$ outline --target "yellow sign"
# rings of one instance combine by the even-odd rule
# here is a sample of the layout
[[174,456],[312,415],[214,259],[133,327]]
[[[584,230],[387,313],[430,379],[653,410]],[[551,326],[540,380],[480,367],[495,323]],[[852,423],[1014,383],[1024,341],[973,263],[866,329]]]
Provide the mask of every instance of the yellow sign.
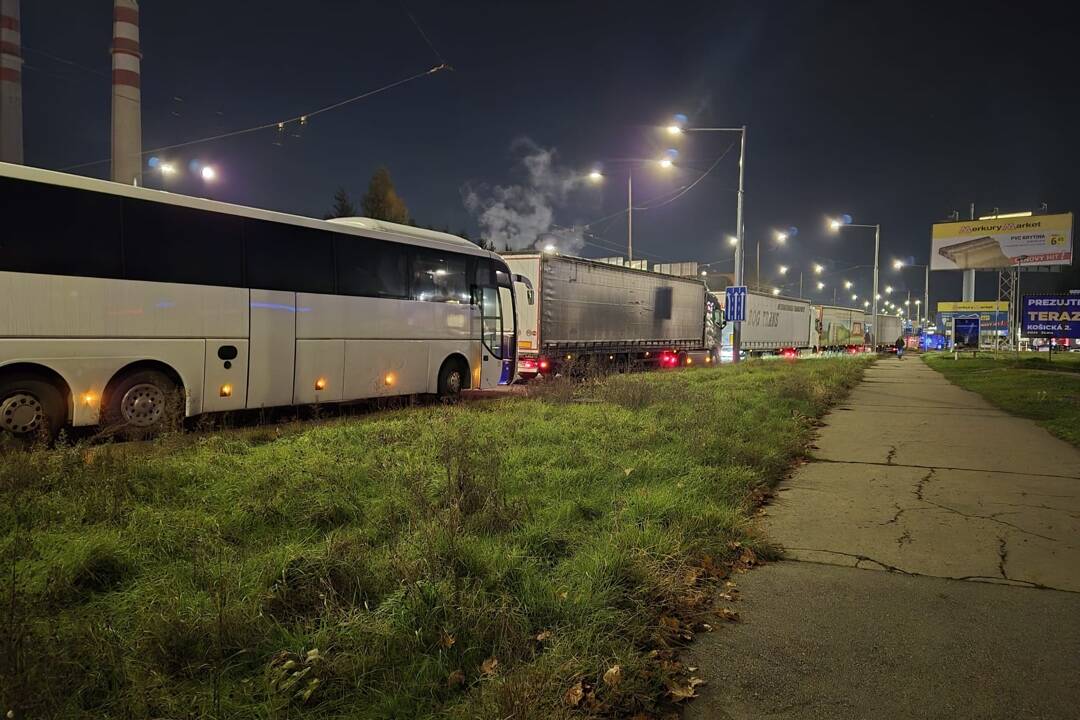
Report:
[[1008,301],[984,301],[970,302],[942,301],[937,304],[937,310],[942,313],[947,312],[1008,312]]
[[1014,266],[1038,266],[1067,265],[1072,263],[1072,213],[1052,215],[1033,215],[1025,217],[1000,218],[933,224],[932,231],[931,270],[999,269]]
[[519,340],[519,349],[532,349],[533,343],[529,340]]

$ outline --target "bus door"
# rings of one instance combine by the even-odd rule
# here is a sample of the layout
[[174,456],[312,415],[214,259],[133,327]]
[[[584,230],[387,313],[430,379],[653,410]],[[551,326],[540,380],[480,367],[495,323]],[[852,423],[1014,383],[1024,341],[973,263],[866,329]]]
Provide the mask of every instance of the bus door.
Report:
[[482,352],[479,388],[488,388],[512,382],[516,373],[516,321],[514,295],[510,275],[502,270],[494,272],[495,285],[484,285],[477,288],[480,298]]

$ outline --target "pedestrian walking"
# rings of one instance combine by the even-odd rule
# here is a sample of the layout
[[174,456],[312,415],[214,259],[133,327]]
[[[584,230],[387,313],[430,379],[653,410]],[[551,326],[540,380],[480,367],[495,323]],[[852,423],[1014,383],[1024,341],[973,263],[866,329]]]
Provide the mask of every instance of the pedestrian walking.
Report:
[[905,344],[903,336],[900,336],[895,343],[897,357],[902,360],[904,351]]

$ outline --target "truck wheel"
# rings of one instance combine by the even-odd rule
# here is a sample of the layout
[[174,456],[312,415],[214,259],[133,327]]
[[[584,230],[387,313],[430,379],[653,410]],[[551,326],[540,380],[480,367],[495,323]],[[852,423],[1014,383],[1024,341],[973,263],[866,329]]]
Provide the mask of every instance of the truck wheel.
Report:
[[125,437],[131,439],[147,437],[163,430],[177,420],[177,386],[168,376],[158,370],[141,370],[124,376],[109,388],[105,402],[103,426],[114,427]]
[[458,360],[452,358],[445,361],[440,370],[438,378],[438,397],[444,401],[451,402],[458,400],[465,385],[465,378],[466,372],[462,367],[462,363]]
[[30,439],[36,435],[42,435],[50,440],[54,438],[66,421],[66,402],[60,391],[50,383],[31,375],[11,377],[0,383],[0,429],[23,439]]

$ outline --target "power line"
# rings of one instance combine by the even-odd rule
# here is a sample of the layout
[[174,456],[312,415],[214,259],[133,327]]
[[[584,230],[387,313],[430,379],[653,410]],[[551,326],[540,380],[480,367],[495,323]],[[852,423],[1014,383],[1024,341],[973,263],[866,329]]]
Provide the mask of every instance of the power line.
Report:
[[[306,125],[309,119],[315,116],[373,96],[421,78],[452,68],[445,63],[388,84],[378,88],[285,120],[261,124],[256,126],[201,138],[176,143],[142,151],[141,155],[145,155],[248,134],[272,128],[284,130],[285,126],[294,123]],[[67,171],[110,162],[111,158],[64,167],[60,171]]]

